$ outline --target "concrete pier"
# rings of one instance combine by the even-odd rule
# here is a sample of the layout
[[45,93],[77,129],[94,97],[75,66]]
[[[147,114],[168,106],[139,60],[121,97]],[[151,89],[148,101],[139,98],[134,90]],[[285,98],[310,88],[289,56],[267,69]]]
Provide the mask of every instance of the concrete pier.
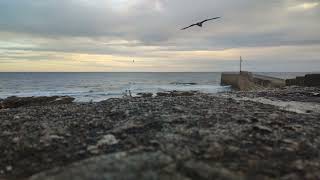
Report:
[[229,85],[234,89],[247,91],[245,90],[252,90],[264,88],[268,87],[269,88],[273,88],[284,87],[285,85],[285,81],[286,80],[277,78],[261,75],[260,75],[245,71],[241,71],[243,72],[235,73],[222,73],[221,80],[221,85]]

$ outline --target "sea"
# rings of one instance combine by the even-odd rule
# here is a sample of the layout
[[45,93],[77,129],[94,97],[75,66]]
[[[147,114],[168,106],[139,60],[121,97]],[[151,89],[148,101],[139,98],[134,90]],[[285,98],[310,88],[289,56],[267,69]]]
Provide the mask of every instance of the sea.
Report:
[[[71,96],[75,98],[77,102],[96,102],[112,98],[117,98],[126,95],[129,89],[133,96],[139,93],[145,93],[149,92],[153,93],[177,90],[178,91],[188,91],[192,90],[207,93],[216,93],[230,90],[230,87],[220,85],[221,73],[217,72],[199,73],[159,73],[155,72],[151,73],[120,73],[109,72],[107,73],[0,73],[0,98],[5,98],[11,96],[27,97],[32,96],[51,96],[55,95],[62,96]],[[262,74],[286,79],[307,74],[305,73],[259,73]]]

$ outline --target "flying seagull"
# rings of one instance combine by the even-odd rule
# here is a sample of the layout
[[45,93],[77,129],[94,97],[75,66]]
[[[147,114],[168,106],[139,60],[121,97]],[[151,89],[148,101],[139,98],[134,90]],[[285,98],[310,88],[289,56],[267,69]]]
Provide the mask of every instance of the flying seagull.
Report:
[[217,19],[222,18],[220,17],[217,17],[213,18],[207,19],[197,23],[191,25],[187,27],[180,29],[183,30],[184,30],[194,26],[197,26],[202,27],[203,26],[203,22],[204,24],[205,22]]

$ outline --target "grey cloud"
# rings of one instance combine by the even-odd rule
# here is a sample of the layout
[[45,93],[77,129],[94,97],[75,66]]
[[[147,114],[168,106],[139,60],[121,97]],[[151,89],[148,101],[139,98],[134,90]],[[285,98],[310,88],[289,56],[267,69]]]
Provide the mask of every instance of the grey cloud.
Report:
[[[270,0],[266,1],[260,0],[255,1],[249,0],[197,0],[141,0],[137,1],[126,8],[120,10],[113,6],[111,0],[0,0],[0,32],[12,32],[23,36],[38,45],[34,47],[7,47],[8,50],[48,51],[127,55],[134,56],[149,56],[148,52],[141,51],[137,52],[139,48],[146,46],[157,46],[158,50],[165,51],[216,50],[249,47],[284,46],[307,46],[320,44],[320,25],[318,21],[320,17],[320,5],[306,12],[290,12],[287,8],[306,2],[320,2],[316,0]],[[202,19],[213,16],[223,16],[221,20],[205,24],[205,28],[195,28],[185,31],[179,31],[181,27]],[[119,39],[138,42],[126,44],[93,44],[102,42],[106,39]],[[73,40],[78,37],[87,38],[94,42],[87,44],[83,41]],[[44,38],[48,43],[38,43],[37,38]],[[59,39],[64,40],[59,43]]]

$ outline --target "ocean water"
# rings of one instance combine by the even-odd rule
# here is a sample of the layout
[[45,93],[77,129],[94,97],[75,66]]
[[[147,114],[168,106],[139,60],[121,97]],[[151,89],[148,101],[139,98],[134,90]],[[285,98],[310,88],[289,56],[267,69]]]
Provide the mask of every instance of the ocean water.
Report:
[[[144,92],[150,92],[154,93],[159,92],[176,90],[181,91],[185,91],[194,90],[207,93],[214,93],[231,90],[230,88],[225,86],[220,86],[221,73],[0,73],[0,98],[5,98],[11,96],[18,96],[22,97],[33,96],[50,96],[57,95],[62,96],[66,95],[75,97],[77,102],[99,101],[116,97],[121,97],[125,94],[126,90],[130,90],[133,95]],[[307,73],[259,73],[261,74],[283,78],[292,78],[296,76],[302,76]]]
[[99,101],[111,98],[123,96],[127,89],[131,91],[133,95],[143,92],[150,92],[154,93],[159,92],[175,90],[182,91],[194,90],[209,93],[214,93],[224,91],[228,91],[230,87],[224,87],[220,86],[221,73],[0,73],[0,98],[5,98],[11,96],[18,96],[22,97],[31,96],[50,96],[57,95],[61,96],[66,95],[75,97],[77,102]]

